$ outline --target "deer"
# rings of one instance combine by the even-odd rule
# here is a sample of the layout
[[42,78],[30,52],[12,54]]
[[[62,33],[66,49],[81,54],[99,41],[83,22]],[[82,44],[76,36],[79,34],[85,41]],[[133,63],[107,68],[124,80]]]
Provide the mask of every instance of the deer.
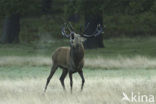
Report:
[[[50,73],[47,79],[45,87],[44,92],[46,92],[47,88],[48,85],[55,72],[58,68],[58,67],[62,69],[62,73],[60,77],[60,81],[62,86],[64,90],[66,90],[64,82],[64,80],[69,72],[70,85],[70,89],[72,94],[73,81],[72,74],[78,72],[82,80],[81,89],[82,92],[84,84],[85,83],[85,79],[83,73],[83,69],[82,71],[84,64],[84,49],[83,42],[88,38],[96,37],[96,36],[100,35],[103,31],[101,25],[97,25],[97,27],[94,33],[89,35],[84,33],[82,34],[81,35],[74,32],[73,28],[70,24],[70,28],[68,24],[65,24],[65,26],[63,26],[62,31],[61,30],[62,35],[70,40],[70,47],[61,47],[56,49],[52,56],[53,65],[52,65]],[[69,34],[66,33],[66,29],[68,29],[69,33]],[[87,30],[85,28],[85,30],[84,32]]]

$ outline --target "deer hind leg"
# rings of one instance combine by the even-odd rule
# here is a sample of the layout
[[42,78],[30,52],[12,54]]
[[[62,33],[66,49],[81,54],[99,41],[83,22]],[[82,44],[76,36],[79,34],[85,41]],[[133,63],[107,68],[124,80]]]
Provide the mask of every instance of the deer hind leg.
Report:
[[83,74],[83,71],[80,71],[78,72],[82,80],[81,89],[82,92],[83,88],[85,81]]
[[68,72],[68,70],[67,69],[63,69],[62,76],[61,74],[60,81],[62,86],[65,91],[65,89],[64,80]]
[[51,71],[47,79],[47,80],[44,92],[46,92],[47,87],[51,79],[57,68],[57,65],[53,64],[52,69],[51,67]]
[[69,72],[70,83],[71,93],[72,93],[73,82],[72,77],[72,72]]

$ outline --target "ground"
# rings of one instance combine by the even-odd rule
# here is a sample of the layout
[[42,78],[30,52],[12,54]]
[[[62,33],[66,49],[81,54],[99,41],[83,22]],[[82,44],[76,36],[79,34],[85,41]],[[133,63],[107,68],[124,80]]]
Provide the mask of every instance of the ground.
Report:
[[81,80],[78,74],[74,74],[73,94],[70,93],[69,80],[67,75],[65,82],[67,90],[65,93],[62,88],[60,83],[59,78],[61,74],[61,69],[58,69],[51,81],[49,85],[46,93],[43,92],[45,86],[46,80],[49,74],[51,65],[51,55],[54,50],[58,47],[66,45],[67,47],[68,43],[65,39],[61,42],[56,41],[49,43],[41,43],[36,45],[36,43],[28,44],[21,43],[23,44],[5,45],[0,45],[0,104],[64,104],[136,104],[155,104],[144,101],[145,102],[134,102],[122,101],[123,93],[124,91],[130,98],[132,91],[136,96],[137,98],[143,95],[147,95],[148,99],[150,95],[156,96],[156,55],[155,53],[156,47],[153,45],[156,44],[156,37],[143,39],[141,38],[133,39],[129,38],[123,39],[109,39],[104,41],[106,48],[102,49],[90,50],[85,50],[85,60],[84,75],[86,79],[84,90],[80,93]]

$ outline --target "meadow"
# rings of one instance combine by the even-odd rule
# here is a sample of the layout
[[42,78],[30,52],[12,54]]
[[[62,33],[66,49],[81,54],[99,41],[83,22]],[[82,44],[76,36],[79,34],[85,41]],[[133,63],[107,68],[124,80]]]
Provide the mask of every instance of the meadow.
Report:
[[49,75],[51,64],[52,66],[51,58],[52,52],[57,48],[63,46],[68,46],[68,40],[51,41],[47,41],[33,42],[30,44],[23,43],[19,44],[0,44],[0,104],[64,104],[154,104],[156,103],[142,102],[135,102],[121,101],[123,92],[130,96],[132,91],[137,95],[154,95],[156,98],[156,53],[155,55],[156,49],[155,45],[156,43],[156,37],[152,37],[142,38],[136,37],[138,38],[126,38],[106,39],[104,40],[105,48],[101,49],[87,50],[85,52],[85,59],[84,74],[86,81],[83,92],[80,92],[81,79],[77,73],[73,75],[74,80],[73,89],[73,94],[70,93],[69,86],[69,79],[67,75],[65,83],[67,90],[68,91],[64,92],[59,81],[59,78],[61,74],[61,69],[58,69],[51,81],[49,85],[46,93],[43,92],[47,77]]

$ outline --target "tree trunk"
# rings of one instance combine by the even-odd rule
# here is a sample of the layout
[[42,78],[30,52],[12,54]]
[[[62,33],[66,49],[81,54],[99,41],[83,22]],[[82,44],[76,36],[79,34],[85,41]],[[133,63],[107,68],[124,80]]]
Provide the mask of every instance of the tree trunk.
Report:
[[3,33],[2,34],[0,42],[1,41],[3,43],[14,43],[12,42],[18,43],[19,42],[19,38],[20,26],[20,15],[18,14],[13,14],[15,15],[7,16],[6,16],[4,21],[3,28]]
[[69,0],[69,4],[71,5],[68,6],[68,10],[69,8],[72,12],[73,13],[69,15],[68,20],[69,21],[75,23],[79,22],[80,18],[80,17],[79,13],[76,13],[76,9],[74,8],[77,8],[77,4],[78,0]]
[[68,21],[76,23],[79,21],[80,17],[78,13],[76,14],[71,15],[73,16],[68,17]]
[[[103,20],[102,13],[100,10],[99,12],[95,14],[91,14],[85,13],[85,28],[89,22],[89,26],[85,33],[86,34],[93,34],[94,33],[96,28],[98,24],[101,24],[103,27]],[[87,49],[100,48],[104,48],[103,39],[103,37],[101,33],[99,36],[91,38],[88,38],[84,43],[84,47]]]

